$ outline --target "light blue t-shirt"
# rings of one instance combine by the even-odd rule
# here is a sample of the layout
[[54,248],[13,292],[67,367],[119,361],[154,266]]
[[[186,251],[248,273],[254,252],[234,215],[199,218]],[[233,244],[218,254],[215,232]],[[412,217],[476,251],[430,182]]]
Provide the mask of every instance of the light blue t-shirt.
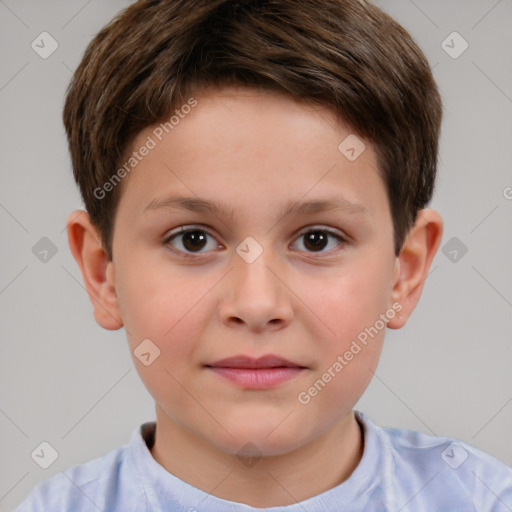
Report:
[[133,433],[130,443],[115,450],[102,457],[62,472],[39,484],[15,511],[18,512],[79,512],[92,511],[115,512],[248,512],[252,511],[293,512],[359,512],[512,512],[512,469],[489,455],[462,442],[431,436],[405,429],[382,428],[375,425],[362,413],[356,411],[356,417],[364,430],[364,453],[359,465],[345,482],[325,492],[295,504],[262,509],[217,498],[186,483],[168,472],[154,460],[149,450],[154,439],[155,423],[145,423]]

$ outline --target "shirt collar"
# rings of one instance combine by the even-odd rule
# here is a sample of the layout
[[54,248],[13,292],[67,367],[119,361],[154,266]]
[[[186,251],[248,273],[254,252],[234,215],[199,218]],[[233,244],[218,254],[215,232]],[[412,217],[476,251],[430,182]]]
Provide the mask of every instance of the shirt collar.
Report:
[[[218,498],[187,483],[165,470],[151,455],[150,449],[153,445],[156,426],[155,422],[145,423],[133,432],[129,446],[128,464],[135,474],[152,510],[165,509],[171,504],[183,507],[183,510],[207,510],[211,512],[261,512],[265,510],[272,512],[293,512],[337,510],[341,503],[345,506],[359,500],[363,494],[371,494],[372,489],[380,489],[379,496],[390,496],[393,467],[393,462],[390,447],[385,445],[389,442],[380,428],[373,424],[363,413],[355,411],[356,419],[362,427],[364,439],[364,451],[361,461],[348,479],[337,486],[315,496],[294,504],[263,509]],[[383,503],[387,510],[392,509],[392,503]]]

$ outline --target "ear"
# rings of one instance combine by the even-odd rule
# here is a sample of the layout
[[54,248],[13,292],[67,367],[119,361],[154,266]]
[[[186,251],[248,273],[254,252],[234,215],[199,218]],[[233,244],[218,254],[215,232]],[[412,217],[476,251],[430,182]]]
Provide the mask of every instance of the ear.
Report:
[[398,314],[388,322],[388,327],[396,329],[403,327],[412,313],[419,299],[432,262],[441,242],[443,227],[443,222],[441,217],[435,210],[423,209],[418,212],[416,221],[407,236],[396,260],[395,277],[391,298],[393,304],[400,304],[403,308],[394,307]]
[[85,211],[77,210],[69,215],[67,223],[68,242],[72,253],[80,269],[86,289],[93,306],[95,319],[99,325],[106,329],[115,330],[123,326],[117,299],[113,268],[113,263],[109,258],[101,243],[101,239],[95,226],[91,223],[89,215]]

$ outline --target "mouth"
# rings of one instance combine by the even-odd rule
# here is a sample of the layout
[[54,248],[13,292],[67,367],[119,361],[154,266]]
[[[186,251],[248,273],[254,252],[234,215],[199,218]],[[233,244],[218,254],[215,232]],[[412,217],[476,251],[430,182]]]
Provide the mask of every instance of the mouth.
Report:
[[204,366],[209,370],[235,384],[244,388],[251,389],[265,389],[275,387],[294,378],[305,371],[307,367],[275,355],[267,355],[256,359],[246,356],[236,356],[216,361]]

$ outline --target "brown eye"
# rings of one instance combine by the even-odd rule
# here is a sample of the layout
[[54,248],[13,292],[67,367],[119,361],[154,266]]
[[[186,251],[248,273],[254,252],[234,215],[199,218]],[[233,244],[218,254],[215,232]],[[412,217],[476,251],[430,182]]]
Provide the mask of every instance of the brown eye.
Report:
[[166,239],[165,243],[170,245],[175,249],[186,254],[195,253],[202,254],[206,252],[210,249],[214,249],[219,247],[219,245],[211,235],[202,229],[194,228],[185,229],[181,228],[179,232],[173,234]]
[[326,246],[328,242],[328,237],[324,232],[318,231],[313,231],[303,235],[304,245],[310,250],[315,251],[319,251],[323,250]]
[[181,235],[182,239],[183,245],[187,250],[192,251],[201,250],[205,246],[207,241],[207,237],[204,232],[198,231],[189,231]]
[[303,233],[299,236],[298,241],[302,242],[303,248],[299,247],[298,250],[304,250],[307,252],[313,252],[322,253],[329,252],[339,246],[344,244],[345,242],[344,238],[338,234],[325,229],[314,229]]

